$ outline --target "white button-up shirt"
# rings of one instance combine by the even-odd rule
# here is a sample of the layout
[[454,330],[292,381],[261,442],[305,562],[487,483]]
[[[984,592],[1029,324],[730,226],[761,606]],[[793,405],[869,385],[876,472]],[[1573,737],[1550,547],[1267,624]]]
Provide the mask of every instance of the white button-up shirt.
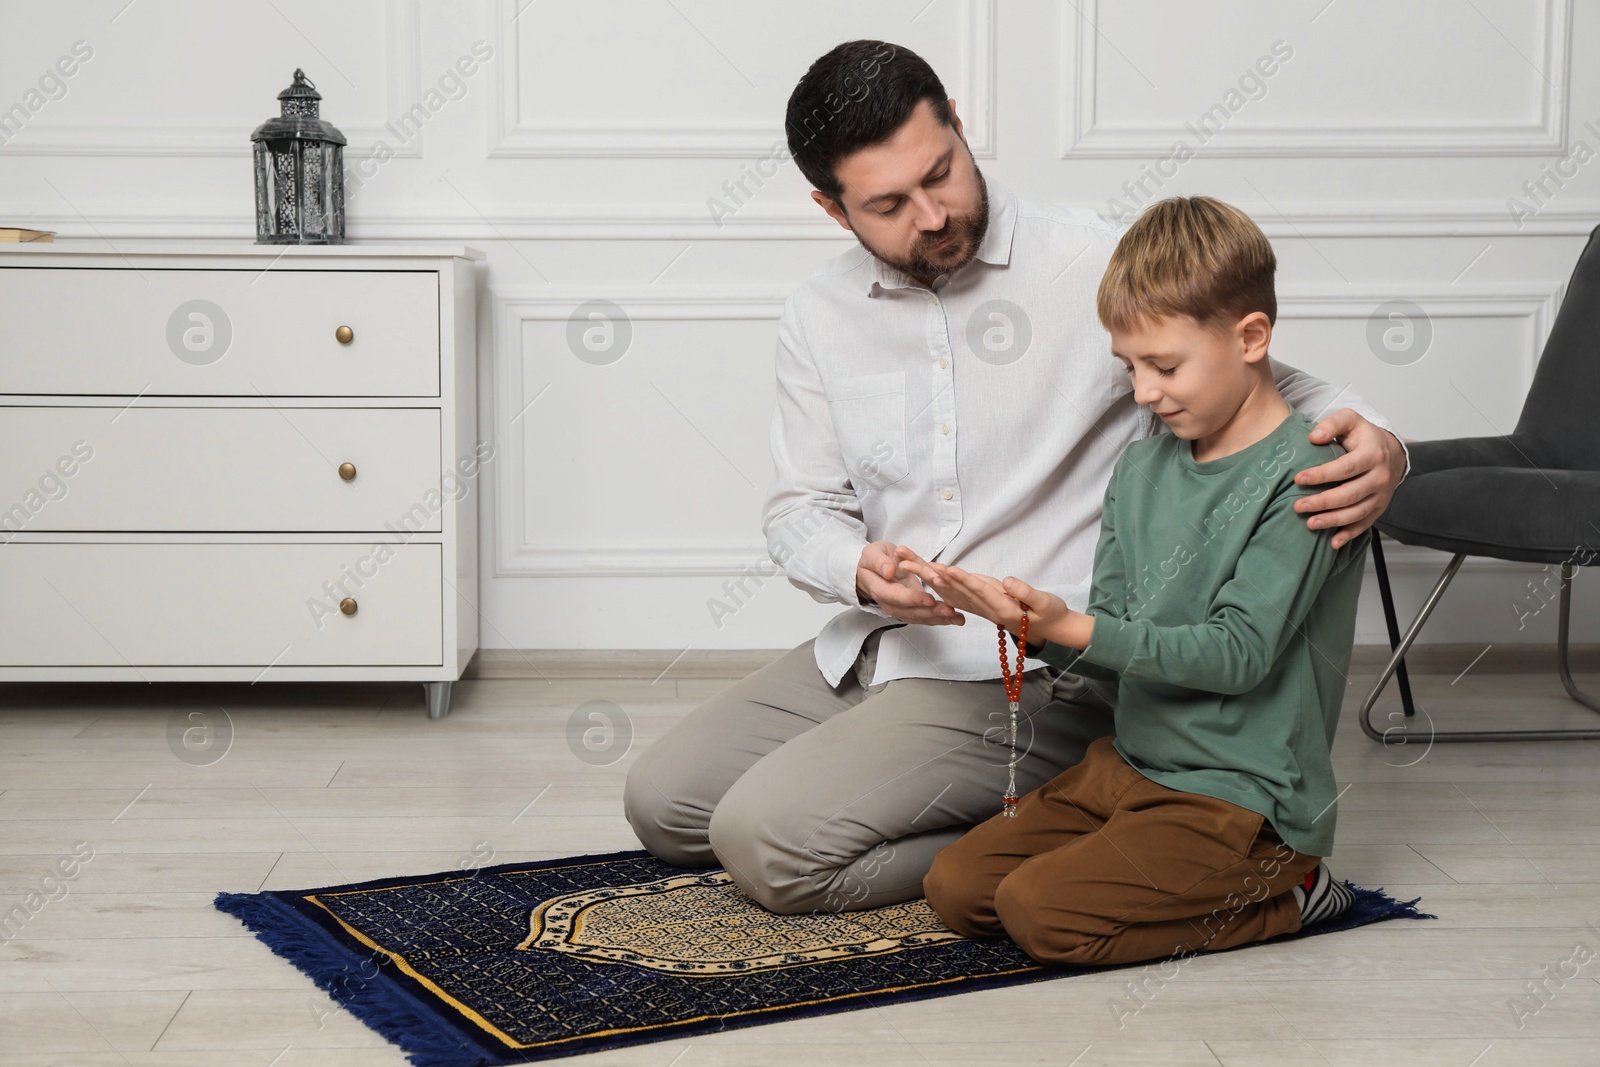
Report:
[[[855,572],[865,544],[883,539],[906,545],[924,558],[995,576],[1013,575],[1060,596],[1077,611],[1087,606],[1103,494],[1115,462],[1127,444],[1167,428],[1133,399],[1131,380],[1096,315],[1097,287],[1124,227],[1085,209],[1068,209],[1021,198],[989,179],[990,224],[973,261],[926,287],[857,246],[825,263],[787,298],[778,328],[776,408],[769,437],[776,475],[763,512],[768,551],[791,582],[819,601],[850,605],[826,624],[814,643],[817,665],[831,686],[839,683],[874,629],[895,625],[881,637],[872,684],[905,676],[975,681],[1000,677],[994,626],[974,616],[964,625],[902,625],[876,605],[859,603]],[[1337,400],[1387,430],[1387,422],[1357,397],[1272,360],[1273,375],[1287,403],[1317,418]]]

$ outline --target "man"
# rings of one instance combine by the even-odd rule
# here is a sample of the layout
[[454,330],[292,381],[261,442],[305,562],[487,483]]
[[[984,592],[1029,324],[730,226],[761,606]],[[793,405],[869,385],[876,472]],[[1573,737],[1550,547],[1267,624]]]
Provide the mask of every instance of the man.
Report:
[[[638,759],[626,782],[624,809],[641,842],[664,861],[687,867],[723,865],[745,893],[782,913],[874,907],[916,898],[935,852],[999,809],[1009,759],[997,635],[934,598],[899,562],[931,560],[979,573],[1040,574],[1040,585],[1080,612],[1086,606],[1102,496],[1124,446],[1159,430],[1140,407],[1096,317],[1095,290],[1122,228],[1092,213],[1022,200],[978,171],[942,82],[918,55],[881,41],[850,41],[816,60],[790,96],[786,123],[791,154],[814,188],[813,199],[861,244],[821,266],[787,301],[778,326],[776,407],[771,436],[775,475],[763,522],[771,556],[814,600],[848,605],[819,635],[700,706]],[[1317,422],[1311,442],[1338,440],[1348,454],[1296,475],[1300,485],[1340,483],[1298,502],[1311,528],[1335,528],[1334,548],[1360,534],[1380,515],[1407,466],[1404,450],[1382,419],[1356,397],[1273,361],[1273,377],[1284,399]],[[1090,742],[1110,733],[1114,687],[1029,659],[1022,680],[1016,788],[1023,795],[1079,761]]]

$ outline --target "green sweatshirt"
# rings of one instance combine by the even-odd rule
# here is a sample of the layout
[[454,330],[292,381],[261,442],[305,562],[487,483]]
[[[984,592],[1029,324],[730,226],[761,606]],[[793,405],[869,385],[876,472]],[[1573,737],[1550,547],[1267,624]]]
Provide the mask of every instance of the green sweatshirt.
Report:
[[1096,618],[1089,646],[1081,652],[1047,641],[1033,653],[1048,663],[1082,675],[1120,682],[1115,718],[1116,747],[1129,764],[1150,779],[1175,790],[1217,797],[1263,815],[1288,845],[1301,853],[1326,857],[1333,845],[1337,793],[1330,758],[1352,647],[1355,615],[1370,532],[1334,551],[1329,530],[1310,531],[1293,502],[1326,487],[1295,485],[1295,473],[1344,454],[1338,444],[1314,445],[1306,438],[1315,422],[1294,410],[1267,437],[1225,458],[1196,463],[1189,442],[1166,432],[1130,445],[1118,460],[1105,494],[1088,613]]

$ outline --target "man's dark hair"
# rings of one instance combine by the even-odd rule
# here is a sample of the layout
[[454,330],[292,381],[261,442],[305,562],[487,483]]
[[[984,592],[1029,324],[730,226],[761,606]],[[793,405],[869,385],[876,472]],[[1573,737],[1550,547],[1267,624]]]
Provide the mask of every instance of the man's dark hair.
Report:
[[844,188],[833,171],[838,161],[863,148],[884,142],[909,119],[919,100],[928,100],[939,122],[948,127],[954,126],[945,88],[930,66],[919,56],[908,49],[877,40],[859,40],[842,43],[815,61],[797,84],[788,101],[785,122],[789,152],[802,173],[819,192],[839,203]]

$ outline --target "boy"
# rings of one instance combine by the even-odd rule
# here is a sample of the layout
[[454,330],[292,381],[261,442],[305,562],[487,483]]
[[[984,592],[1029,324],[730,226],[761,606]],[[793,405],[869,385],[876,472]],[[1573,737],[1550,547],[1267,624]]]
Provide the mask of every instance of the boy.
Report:
[[939,852],[924,883],[927,899],[948,926],[967,936],[1010,936],[1034,959],[1047,963],[1110,964],[1225,948],[1287,933],[1343,912],[1352,896],[1320,860],[1332,847],[1337,793],[1329,753],[1344,692],[1368,533],[1335,551],[1328,530],[1309,531],[1292,504],[1313,489],[1295,485],[1295,472],[1343,454],[1339,446],[1308,443],[1313,421],[1291,410],[1277,391],[1266,359],[1276,312],[1274,254],[1265,236],[1241,211],[1207,197],[1167,199],[1151,207],[1120,239],[1098,292],[1098,314],[1133,382],[1135,396],[1172,430],[1134,443],[1120,457],[1106,491],[1087,613],[1072,612],[1060,598],[1008,577],[1004,582],[938,564],[902,563],[954,607],[996,622],[1015,636],[1026,604],[1030,654],[1072,673],[1119,681],[1114,736],[1094,741],[1081,763],[1019,800],[1013,817],[995,816]]

